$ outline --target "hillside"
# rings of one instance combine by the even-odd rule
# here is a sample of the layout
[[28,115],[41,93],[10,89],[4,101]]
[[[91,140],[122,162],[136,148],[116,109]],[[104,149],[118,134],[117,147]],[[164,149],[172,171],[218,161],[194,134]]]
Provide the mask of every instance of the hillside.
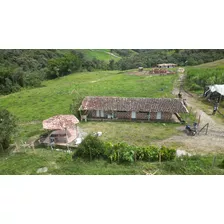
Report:
[[[101,159],[89,162],[80,158],[73,160],[72,155],[64,152],[52,151],[41,146],[34,149],[27,147],[39,138],[39,136],[46,133],[42,126],[42,120],[58,114],[69,114],[74,113],[78,117],[77,109],[80,105],[83,98],[88,95],[106,96],[142,97],[159,98],[164,97],[171,98],[176,97],[177,93],[173,90],[179,90],[178,74],[174,74],[165,76],[155,76],[136,73],[138,69],[121,72],[117,70],[111,71],[104,71],[82,72],[78,71],[52,80],[43,80],[40,87],[32,88],[23,88],[18,92],[3,96],[0,96],[0,107],[8,110],[17,117],[18,131],[13,140],[16,144],[17,152],[13,153],[9,156],[0,158],[0,174],[36,174],[37,170],[42,167],[48,167],[46,174],[143,174],[147,173],[168,174],[223,174],[224,171],[220,165],[223,161],[222,139],[219,139],[223,132],[222,124],[217,125],[216,122],[211,123],[208,135],[201,134],[193,137],[188,135],[183,131],[185,125],[177,123],[160,123],[124,122],[80,122],[77,129],[83,134],[90,134],[100,131],[104,134],[99,138],[104,142],[111,144],[119,144],[124,142],[130,145],[140,147],[145,147],[152,145],[159,147],[164,145],[171,148],[185,150],[193,154],[192,157],[185,156],[171,161],[140,161],[124,164],[113,162],[105,161]],[[192,123],[197,117],[198,113],[203,109],[204,113],[200,120],[203,125],[207,121],[205,118],[213,119],[209,117],[210,106],[202,104],[197,98],[192,98],[186,93],[182,96],[186,98],[190,108],[190,114],[183,115],[187,123]],[[200,67],[191,69],[207,71]],[[218,156],[214,164],[214,156],[211,152]],[[205,153],[207,156],[196,154],[195,153]],[[65,52],[65,59],[69,52]],[[213,145],[214,138],[217,144]]]
[[113,71],[99,71],[97,72],[81,72],[66,76],[59,79],[44,81],[41,87],[32,89],[25,89],[19,92],[4,96],[0,96],[0,102],[1,108],[6,108],[20,119],[21,122],[28,121],[30,122],[38,120],[40,121],[54,115],[62,113],[63,114],[70,113],[70,105],[73,99],[77,99],[79,104],[81,99],[88,95],[103,96],[145,97],[172,97],[172,93],[173,83],[176,78],[176,75],[172,76],[153,77],[149,76],[133,76],[125,72]]
[[200,68],[223,68],[224,66],[224,59],[220,59],[222,60],[217,60],[212,62],[201,64],[193,67]]
[[188,90],[200,93],[201,94],[203,93],[205,86],[209,85],[220,84],[224,84],[224,59],[220,59],[222,60],[213,61],[213,62],[206,63],[196,66],[187,67],[186,70],[187,70],[187,74],[185,82],[185,86]]
[[108,62],[111,60],[118,61],[121,57],[121,56],[115,53],[111,53],[109,49],[76,49],[76,51],[81,52],[84,56],[86,59],[91,60],[95,58],[95,59],[102,60]]

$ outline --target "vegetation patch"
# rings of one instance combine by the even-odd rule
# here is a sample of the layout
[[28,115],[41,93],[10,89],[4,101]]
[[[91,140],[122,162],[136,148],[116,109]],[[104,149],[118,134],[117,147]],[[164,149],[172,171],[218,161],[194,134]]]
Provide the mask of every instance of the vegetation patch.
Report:
[[135,146],[124,143],[118,143],[114,145],[110,143],[106,142],[106,143],[102,142],[97,136],[88,135],[78,147],[76,151],[73,156],[74,159],[78,157],[79,158],[87,159],[91,161],[95,159],[104,159],[111,162],[116,162],[120,163],[142,161],[146,161],[151,162],[161,160],[159,161],[164,161],[171,160],[175,158],[176,150],[164,146],[160,147],[156,146],[140,147]]
[[199,67],[195,68],[192,67],[187,69],[187,74],[185,86],[188,89],[192,91],[198,91],[203,92],[205,86],[210,85],[219,84],[223,84],[224,82],[224,68],[203,68]]

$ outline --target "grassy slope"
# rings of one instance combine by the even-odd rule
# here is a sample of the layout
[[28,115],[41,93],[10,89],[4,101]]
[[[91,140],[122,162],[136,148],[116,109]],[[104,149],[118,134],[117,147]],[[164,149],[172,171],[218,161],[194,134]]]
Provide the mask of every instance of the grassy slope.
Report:
[[197,157],[178,159],[173,161],[160,163],[158,162],[148,163],[150,162],[138,162],[131,164],[124,164],[110,163],[104,160],[97,160],[90,162],[79,159],[72,162],[71,154],[60,152],[52,151],[45,149],[36,149],[36,152],[17,153],[7,157],[0,158],[0,175],[13,174],[36,174],[37,169],[43,167],[48,167],[48,172],[45,174],[63,174],[90,175],[88,174],[96,175],[100,174],[103,175],[110,174],[114,175],[127,174],[145,174],[144,171],[149,173],[153,173],[157,170],[156,174],[224,174],[224,169],[222,169],[218,166],[224,158],[224,155],[220,155],[216,157],[216,162],[212,168],[213,155],[201,156],[195,156]]
[[[1,107],[6,108],[19,118],[20,123],[18,140],[27,141],[30,137],[38,136],[44,132],[42,125],[42,120],[46,119],[54,115],[61,114],[70,114],[70,105],[79,93],[83,97],[87,95],[115,96],[138,97],[173,97],[171,93],[176,75],[172,76],[153,77],[145,76],[144,77],[129,75],[115,71],[106,72],[100,71],[102,72],[78,73],[54,80],[46,81],[43,83],[44,87],[26,90],[9,95],[0,97],[0,103]],[[84,123],[78,125],[86,132],[90,133],[98,131],[102,131],[104,140],[115,142],[121,141],[125,141],[131,144],[144,145],[156,140],[167,138],[174,134],[178,134],[174,124],[169,124],[165,126],[161,124],[147,123],[113,123],[112,126],[110,122],[100,123],[96,122],[90,123]]]
[[224,59],[220,59],[222,60],[218,60],[213,62],[206,63],[199,65],[193,67],[200,68],[217,68],[222,67],[223,69],[224,65]]
[[91,59],[95,58],[99,60],[102,60],[108,62],[113,59],[113,60],[117,61],[121,58],[120,56],[115,54],[117,57],[116,57],[112,55],[108,53],[110,53],[109,49],[77,49],[77,51],[79,51],[83,53],[86,58],[87,59],[91,60]]
[[176,75],[172,76],[152,77],[147,76],[143,77],[137,76],[131,76],[124,73],[120,73],[116,71],[98,71],[100,72],[82,73],[78,73],[60,78],[61,79],[52,80],[43,82],[43,86],[44,87],[26,90],[5,96],[0,97],[0,106],[7,109],[19,118],[20,122],[27,122],[39,120],[40,121],[56,114],[66,114],[70,113],[70,105],[73,99],[79,94],[83,97],[87,95],[112,96],[141,97],[172,97],[171,93]]

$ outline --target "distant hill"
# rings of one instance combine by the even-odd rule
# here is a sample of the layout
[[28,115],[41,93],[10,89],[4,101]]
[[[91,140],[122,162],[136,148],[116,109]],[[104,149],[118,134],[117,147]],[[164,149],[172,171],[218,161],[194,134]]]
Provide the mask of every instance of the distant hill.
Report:
[[75,72],[85,71],[108,70],[122,70],[135,69],[139,67],[150,68],[155,66],[160,63],[174,63],[180,66],[195,66],[209,62],[213,62],[200,66],[211,66],[221,66],[222,60],[215,65],[213,61],[223,59],[224,57],[224,50],[214,49],[209,50],[209,49],[160,49],[0,49],[0,94],[8,94],[19,91],[21,88],[34,87],[40,87],[43,80],[57,78],[71,74]]

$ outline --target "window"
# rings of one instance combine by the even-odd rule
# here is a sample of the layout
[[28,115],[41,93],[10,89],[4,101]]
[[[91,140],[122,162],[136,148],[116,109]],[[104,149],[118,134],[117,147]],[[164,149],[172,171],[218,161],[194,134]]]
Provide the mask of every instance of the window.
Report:
[[157,112],[156,119],[161,119],[161,112]]
[[102,110],[96,110],[96,117],[104,117],[104,111]]
[[150,120],[150,113],[148,113],[148,120]]

